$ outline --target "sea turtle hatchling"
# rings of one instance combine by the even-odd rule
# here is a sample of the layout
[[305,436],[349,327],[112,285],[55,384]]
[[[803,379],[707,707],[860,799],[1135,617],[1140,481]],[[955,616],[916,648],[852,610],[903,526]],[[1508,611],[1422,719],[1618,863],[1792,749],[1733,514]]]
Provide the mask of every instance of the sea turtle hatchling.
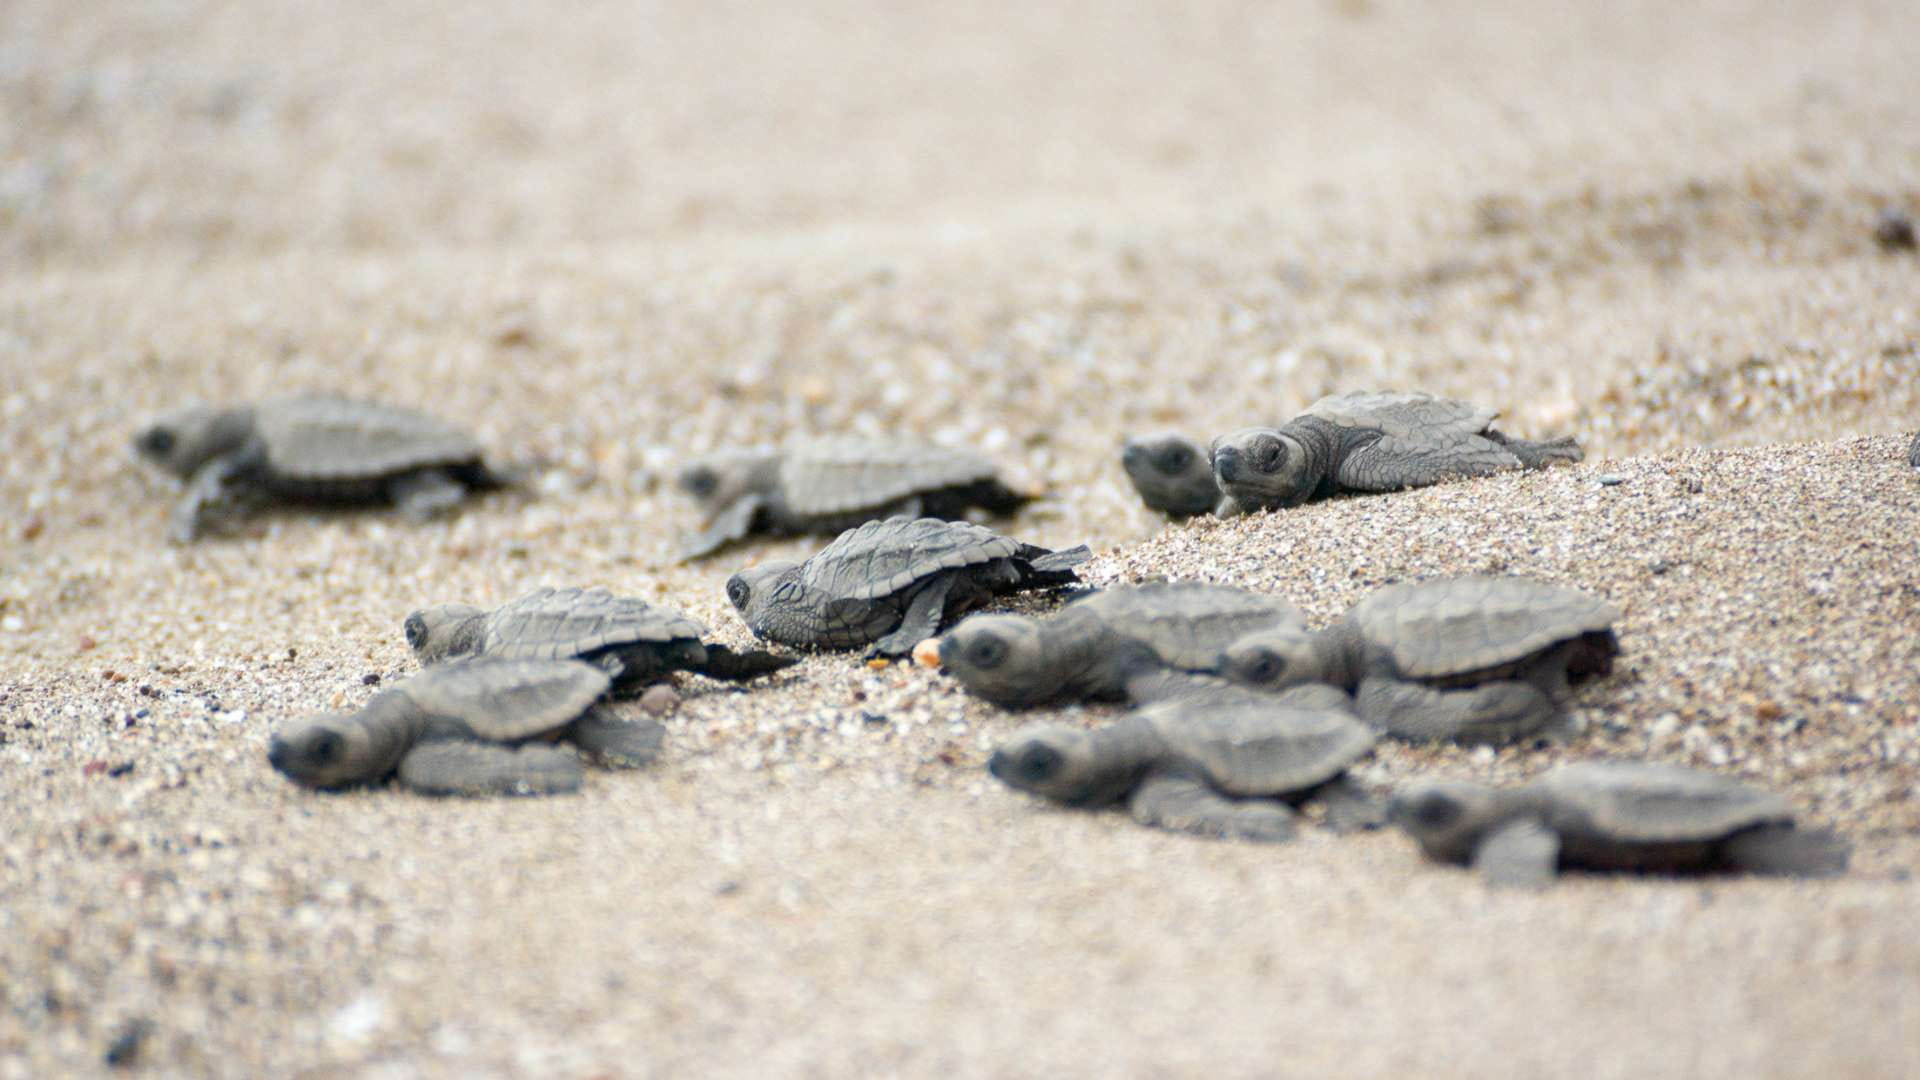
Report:
[[776,449],[741,450],[712,455],[692,462],[679,475],[678,486],[696,500],[707,514],[707,525],[683,552],[686,559],[700,558],[753,533],[781,535],[820,534],[831,536],[868,521],[898,516],[962,520],[973,507],[997,514],[1012,513],[1032,498],[1003,484],[992,461],[972,452],[912,440],[840,437],[800,440]]
[[722,644],[704,642],[708,628],[679,612],[635,598],[616,596],[604,588],[544,587],[489,611],[466,604],[446,604],[415,611],[406,617],[403,628],[408,643],[424,665],[469,655],[518,659],[583,659],[607,670],[617,693],[635,692],[675,671],[687,670],[718,679],[742,681],[784,669],[799,661],[760,650],[737,652]]
[[1164,433],[1130,438],[1123,445],[1121,463],[1130,481],[1146,506],[1178,520],[1208,513],[1228,518],[1239,512],[1238,505],[1222,494],[1211,466],[1208,449],[1197,441],[1181,434]]
[[804,562],[770,561],[735,573],[726,584],[727,595],[754,633],[764,639],[807,648],[842,649],[868,646],[879,655],[902,656],[960,615],[1003,593],[1070,584],[1078,579],[1071,568],[1090,557],[1086,546],[1055,552],[1013,540],[977,524],[929,519],[892,518],[851,528]]
[[652,719],[622,720],[598,703],[610,686],[609,675],[598,667],[577,661],[477,659],[437,666],[375,696],[356,714],[322,714],[294,724],[271,739],[269,764],[299,785],[321,790],[377,782],[395,774],[403,785],[421,793],[441,795],[552,794],[578,790],[583,778],[577,757],[539,742],[560,738],[612,765],[641,766],[658,755],[664,730]]
[[1282,597],[1233,587],[1195,582],[1174,582],[1110,588],[1068,604],[1046,619],[1004,614],[973,615],[952,629],[938,643],[940,665],[972,693],[1007,708],[1022,708],[1054,701],[1110,700],[1129,697],[1129,683],[1165,671],[1203,672],[1216,670],[1226,646],[1256,631],[1281,626],[1305,627],[1304,617]]
[[1565,709],[1575,683],[1609,673],[1620,646],[1611,627],[1619,612],[1608,601],[1583,591],[1516,576],[1470,575],[1394,585],[1369,594],[1334,624],[1316,633],[1296,624],[1250,634],[1227,648],[1221,671],[1236,681],[1273,690],[1308,682],[1327,683],[1354,692],[1360,716],[1378,729],[1408,739],[1453,739],[1466,742],[1504,742],[1543,732],[1558,738],[1571,733]]
[[416,520],[451,509],[471,491],[501,486],[505,479],[485,466],[480,446],[466,433],[432,417],[411,410],[325,394],[301,394],[233,408],[190,406],[157,419],[133,439],[137,455],[183,480],[186,492],[171,516],[171,535],[184,543],[267,502],[347,503],[388,501]]
[[1560,868],[1662,872],[1708,870],[1812,876],[1844,872],[1849,846],[1832,831],[1795,828],[1793,809],[1784,797],[1722,776],[1668,764],[1619,761],[1572,763],[1520,787],[1497,790],[1462,782],[1427,783],[1401,791],[1390,803],[1389,819],[1415,839],[1431,859],[1473,866],[1491,883],[1529,887],[1546,885]]
[[1353,392],[1326,397],[1309,406],[1299,417],[1277,427],[1249,427],[1213,440],[1211,464],[1221,490],[1245,510],[1288,507],[1341,492],[1383,492],[1434,484],[1444,480],[1581,460],[1582,452],[1571,436],[1536,442],[1511,438],[1492,427],[1497,412],[1461,401],[1415,392]]
[[1326,807],[1329,823],[1337,831],[1380,824],[1382,809],[1347,777],[1346,769],[1371,749],[1376,735],[1349,713],[1332,709],[1291,708],[1261,703],[1195,705],[1170,701],[1141,708],[1097,730],[1052,723],[1025,727],[990,756],[989,772],[1008,785],[1070,806],[1095,807],[1125,801],[1137,822],[1172,830],[1221,837],[1269,841],[1287,840],[1295,832],[1293,806],[1314,798]]

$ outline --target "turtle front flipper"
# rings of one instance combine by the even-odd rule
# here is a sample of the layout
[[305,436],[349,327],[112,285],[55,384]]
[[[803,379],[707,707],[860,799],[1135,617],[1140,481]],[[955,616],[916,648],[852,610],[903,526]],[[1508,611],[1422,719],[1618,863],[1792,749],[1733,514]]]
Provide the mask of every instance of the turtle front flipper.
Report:
[[1567,436],[1546,440],[1534,441],[1511,438],[1497,431],[1489,430],[1487,436],[1518,458],[1523,468],[1532,469],[1544,468],[1557,463],[1576,463],[1584,459],[1584,453],[1573,436]]
[[1363,679],[1355,694],[1360,716],[1371,726],[1390,735],[1414,741],[1449,739],[1465,743],[1505,743],[1549,729],[1560,712],[1552,700],[1532,685],[1513,681],[1494,681],[1469,689],[1439,690],[1423,685],[1374,676]]
[[800,662],[800,657],[779,655],[765,650],[736,651],[725,645],[711,644],[706,646],[705,662],[691,669],[710,678],[727,681],[746,681],[783,670]]
[[451,511],[467,497],[468,488],[443,469],[421,469],[400,474],[388,480],[385,485],[387,497],[409,520],[423,522]]
[[665,728],[652,718],[624,719],[603,706],[595,706],[567,729],[564,737],[582,751],[593,755],[609,767],[634,768],[647,765],[657,758],[664,742]]
[[757,495],[746,495],[729,504],[712,519],[706,529],[689,541],[680,556],[680,561],[687,562],[703,558],[748,536],[752,531],[754,523],[764,506],[764,499]]
[[177,543],[190,543],[208,531],[223,528],[254,510],[259,500],[258,493],[240,479],[251,467],[251,462],[239,454],[229,454],[208,462],[195,472],[182,498],[170,515],[170,534]]
[[1269,842],[1289,841],[1295,834],[1294,811],[1282,801],[1263,798],[1235,799],[1223,795],[1197,777],[1182,773],[1165,773],[1148,776],[1135,789],[1128,803],[1133,818],[1142,824],[1185,833],[1224,838]]
[[900,656],[908,654],[922,641],[937,636],[945,610],[947,598],[955,579],[952,573],[944,573],[930,581],[914,595],[898,627],[874,643],[870,652],[882,656]]
[[1551,883],[1556,875],[1560,841],[1558,836],[1539,822],[1529,819],[1517,819],[1500,826],[1483,837],[1473,851],[1472,866],[1489,885],[1518,888],[1541,888]]
[[1521,467],[1521,459],[1500,444],[1477,435],[1454,439],[1422,440],[1384,436],[1343,456],[1334,473],[1340,488],[1365,492],[1386,492],[1431,485],[1450,478],[1483,476]]
[[1312,797],[1325,808],[1327,816],[1326,823],[1330,830],[1339,833],[1379,828],[1387,822],[1386,806],[1362,789],[1352,778],[1343,774],[1318,788]]
[[398,778],[405,786],[421,794],[445,796],[543,795],[576,792],[583,784],[583,768],[574,756],[545,745],[513,747],[456,739],[439,739],[420,744],[408,752],[399,765]]

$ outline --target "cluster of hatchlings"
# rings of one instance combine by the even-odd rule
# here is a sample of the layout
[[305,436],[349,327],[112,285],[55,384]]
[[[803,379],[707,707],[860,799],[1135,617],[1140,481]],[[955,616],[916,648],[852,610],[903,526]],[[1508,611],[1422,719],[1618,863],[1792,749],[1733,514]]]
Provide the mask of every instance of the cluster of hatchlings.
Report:
[[[1660,763],[1579,762],[1505,791],[1446,781],[1407,787],[1383,804],[1347,774],[1380,738],[1498,744],[1573,736],[1567,707],[1578,685],[1609,672],[1618,649],[1612,604],[1581,591],[1517,576],[1452,577],[1394,585],[1362,599],[1340,621],[1316,630],[1283,598],[1228,586],[1171,581],[1080,592],[1047,619],[975,612],[1006,593],[1071,586],[1088,548],[1049,552],[966,520],[970,512],[1011,513],[1030,498],[1001,482],[992,463],[969,452],[890,440],[829,439],[705,458],[682,471],[679,486],[706,510],[707,525],[685,552],[701,558],[757,533],[836,537],[804,562],[762,562],[730,577],[726,594],[757,638],[799,649],[855,649],[937,665],[975,695],[1009,709],[1092,700],[1127,701],[1133,710],[1097,729],[1047,722],[1019,730],[991,754],[990,773],[1011,787],[1082,808],[1123,804],[1140,823],[1201,835],[1268,841],[1290,838],[1310,802],[1334,831],[1396,824],[1436,860],[1470,864],[1499,884],[1542,884],[1563,867],[1826,874],[1844,870],[1849,847],[1831,831],[1797,828],[1787,800],[1725,777]],[[429,795],[553,794],[581,786],[581,755],[610,766],[641,766],[659,755],[665,734],[652,709],[615,712],[611,699],[638,694],[646,705],[675,671],[743,682],[780,672],[799,658],[708,642],[706,628],[676,611],[601,589],[543,588],[492,610],[451,603],[409,614],[403,632],[424,670],[351,714],[317,715],[284,728],[270,741],[269,763],[296,783],[323,790],[390,779]],[[184,482],[171,532],[187,542],[270,502],[389,502],[415,518],[446,511],[473,491],[508,483],[466,433],[410,410],[310,394],[231,409],[192,408],[163,418],[135,438],[136,452]],[[1423,393],[1351,393],[1325,398],[1288,423],[1226,434],[1207,447],[1175,434],[1127,441],[1121,461],[1147,506],[1178,517],[1286,507],[1343,492],[1384,492],[1581,458],[1575,440],[1520,441],[1494,429],[1492,411]]]

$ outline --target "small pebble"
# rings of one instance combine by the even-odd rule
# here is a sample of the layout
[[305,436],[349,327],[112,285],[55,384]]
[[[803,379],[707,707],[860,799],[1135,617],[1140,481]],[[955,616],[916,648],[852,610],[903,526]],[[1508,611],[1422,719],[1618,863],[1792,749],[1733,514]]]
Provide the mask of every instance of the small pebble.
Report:
[[1601,474],[1595,478],[1596,482],[1602,486],[1615,486],[1625,483],[1626,477],[1616,474]]
[[673,687],[663,683],[649,687],[641,696],[639,700],[640,707],[652,716],[661,717],[672,715],[677,709],[682,700]]
[[154,1029],[152,1022],[142,1018],[136,1018],[123,1023],[103,1056],[105,1064],[114,1068],[130,1067],[137,1063],[144,1045]]
[[375,672],[370,672],[362,676],[362,685],[375,686],[380,684],[382,680],[381,674]]
[[1902,211],[1889,208],[1881,211],[1877,217],[1873,234],[1876,242],[1882,250],[1889,251],[1913,250],[1917,247],[1915,228],[1910,218]]
[[938,639],[928,638],[917,644],[912,651],[912,658],[918,665],[928,668],[936,668],[940,665],[939,646]]

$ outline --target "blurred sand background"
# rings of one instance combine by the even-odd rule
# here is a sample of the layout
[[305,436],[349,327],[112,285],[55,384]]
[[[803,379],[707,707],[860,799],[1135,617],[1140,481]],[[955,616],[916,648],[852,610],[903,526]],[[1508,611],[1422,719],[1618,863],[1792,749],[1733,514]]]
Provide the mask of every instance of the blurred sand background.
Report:
[[[115,1041],[153,1075],[1012,1075],[1911,1076],[1920,1066],[1920,635],[1920,480],[1903,461],[1920,413],[1920,260],[1873,244],[1881,208],[1920,213],[1920,8],[1910,2],[950,4],[98,2],[12,0],[0,10],[0,1072],[2,1078],[102,1072]],[[1582,698],[1588,736],[1562,751],[1384,748],[1362,777],[1381,789],[1420,773],[1515,779],[1569,757],[1642,753],[1774,783],[1857,842],[1856,874],[1837,882],[1571,880],[1541,896],[1492,893],[1387,834],[1269,848],[1202,842],[1042,806],[988,780],[984,755],[1023,720],[980,705],[933,672],[813,658],[751,695],[688,679],[663,763],[642,773],[593,773],[579,797],[459,803],[381,790],[323,797],[292,789],[263,760],[272,725],[312,709],[355,705],[412,670],[399,619],[429,601],[500,602],[538,584],[596,584],[673,603],[744,643],[719,584],[739,564],[808,543],[751,546],[690,569],[667,559],[695,518],[666,482],[681,454],[810,432],[895,430],[983,448],[1053,496],[1006,525],[1025,540],[1095,545],[1097,584],[1168,573],[1278,589],[1323,619],[1383,581],[1468,569],[1528,572],[1603,592],[1623,606],[1621,674]],[[460,417],[538,480],[424,528],[379,515],[282,515],[188,551],[163,541],[172,488],[128,458],[140,419],[188,399],[243,399],[291,387],[336,388]],[[1581,467],[1171,528],[1136,506],[1115,459],[1124,432],[1172,427],[1203,435],[1285,416],[1327,391],[1421,387],[1499,406],[1516,435],[1579,434],[1590,454]]]

